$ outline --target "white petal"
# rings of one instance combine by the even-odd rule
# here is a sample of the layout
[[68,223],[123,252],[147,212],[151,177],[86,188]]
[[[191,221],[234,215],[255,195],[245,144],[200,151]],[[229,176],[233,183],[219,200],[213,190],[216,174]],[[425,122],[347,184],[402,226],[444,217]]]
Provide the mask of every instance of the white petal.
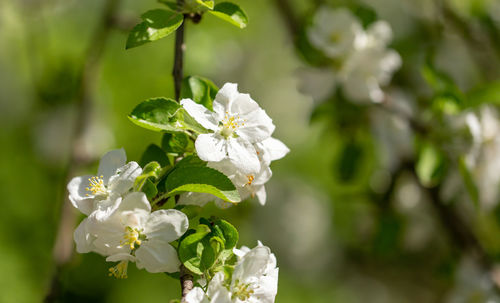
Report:
[[268,264],[271,252],[269,248],[265,246],[257,246],[247,253],[236,266],[233,275],[233,281],[239,280],[240,282],[244,282],[251,278],[258,277],[262,276],[265,272]]
[[107,257],[106,260],[107,262],[111,262],[128,261],[135,262],[136,258],[128,253],[118,253]]
[[233,101],[238,95],[239,93],[237,88],[237,84],[230,83],[226,83],[218,92],[213,103],[213,108],[219,119],[217,119],[221,121],[224,116],[226,111],[228,111],[230,106]]
[[284,143],[279,140],[272,137],[269,138],[261,142],[258,146],[262,146],[263,151],[269,159],[271,161],[277,160],[282,158],[287,154],[291,151],[290,150]]
[[187,112],[191,116],[201,125],[207,129],[216,131],[218,127],[218,121],[219,121],[216,117],[213,112],[209,111],[207,108],[202,105],[195,102],[190,99],[184,99],[179,102]]
[[[235,203],[231,203],[218,198],[218,199],[215,200],[215,204],[218,208],[223,209],[227,209],[233,206],[234,204]],[[244,200],[242,197],[242,201]]]
[[113,150],[105,154],[101,159],[99,164],[98,173],[98,177],[103,176],[104,184],[107,185],[109,180],[111,176],[115,174],[117,169],[125,165],[126,161],[126,155],[125,151],[122,147],[121,149]]
[[186,295],[185,299],[187,303],[207,303],[209,302],[203,290],[199,287],[195,287]]
[[116,174],[111,177],[109,181],[109,189],[115,194],[121,195],[125,193],[131,189],[133,185],[135,180],[142,172],[142,169],[137,162],[132,161],[121,167],[117,169]]
[[76,246],[76,251],[79,253],[87,253],[91,251],[92,251],[93,247],[92,242],[95,238],[88,232],[87,227],[88,220],[86,217],[79,225],[75,230],[73,235]]
[[200,134],[197,138],[195,144],[196,150],[201,160],[208,161],[212,161],[216,162],[226,158],[227,153],[226,152],[226,144],[225,139],[217,135],[213,134]]
[[229,159],[242,173],[246,174],[255,173],[260,170],[260,162],[257,155],[256,151],[252,144],[247,141],[240,138],[231,138],[227,140],[227,152]]
[[389,43],[392,39],[392,29],[389,23],[385,21],[381,20],[379,20],[370,25],[368,29],[367,30],[367,34],[371,36],[373,40],[378,41],[376,42],[384,45],[384,46]]
[[95,199],[91,192],[86,190],[87,187],[89,187],[89,180],[92,176],[88,175],[84,175],[86,176],[75,177],[68,183],[67,187],[69,194],[69,199],[73,206],[79,210],[86,215],[89,215],[94,209],[94,201]]
[[170,273],[179,271],[180,263],[175,248],[166,242],[153,239],[145,242],[138,248],[135,254],[137,259],[136,264],[139,269],[145,268],[149,272],[153,273],[166,272]]
[[210,194],[204,193],[188,192],[180,195],[179,199],[177,202],[178,205],[195,205],[203,207],[205,204],[216,199],[216,197]]
[[247,115],[255,111],[260,110],[261,110],[257,102],[252,99],[249,94],[238,93],[230,104],[229,107],[229,112],[233,114],[239,114],[242,118]]
[[270,137],[273,132],[274,132],[275,126],[272,122],[272,119],[267,115],[265,111],[261,109],[258,109],[244,115],[245,116],[241,115],[241,118],[245,119],[244,125],[240,127],[235,132],[244,139],[252,143],[260,142]]
[[148,239],[158,239],[167,242],[171,242],[177,239],[185,233],[189,226],[189,222],[187,216],[180,211],[173,209],[169,209],[167,210],[159,210],[152,213],[151,214],[144,227],[144,232]]
[[267,195],[266,193],[265,186],[263,185],[259,186],[258,185],[258,189],[255,191],[255,195],[256,195],[258,200],[261,205],[265,205],[266,203],[266,199]]
[[117,211],[123,212],[124,211],[132,211],[137,209],[141,209],[145,211],[150,212],[151,210],[151,206],[146,196],[143,192],[133,192],[127,195],[126,195],[124,199],[117,206]]

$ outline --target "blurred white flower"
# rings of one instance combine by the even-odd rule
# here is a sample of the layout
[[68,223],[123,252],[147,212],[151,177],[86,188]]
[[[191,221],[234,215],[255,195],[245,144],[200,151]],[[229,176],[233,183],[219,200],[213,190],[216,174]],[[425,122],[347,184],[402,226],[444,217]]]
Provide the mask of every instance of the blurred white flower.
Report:
[[142,173],[142,168],[134,161],[126,163],[126,155],[124,149],[120,149],[110,151],[103,156],[100,161],[97,176],[86,175],[73,178],[68,184],[67,188],[69,192],[69,199],[75,208],[79,209],[83,214],[89,215],[101,205],[111,205],[113,200],[129,191],[132,187],[137,176]]
[[125,278],[128,261],[136,262],[138,269],[144,268],[151,273],[164,272],[175,272],[179,270],[180,263],[178,259],[176,250],[169,243],[176,240],[186,232],[189,224],[188,219],[184,213],[173,209],[156,211],[151,214],[151,206],[144,193],[140,192],[134,192],[127,195],[124,199],[120,199],[106,211],[95,211],[76,229],[74,238],[78,248],[87,248],[83,251],[93,251],[108,256],[106,260],[110,262],[120,262],[117,266],[110,268],[110,274],[118,278]]
[[260,171],[260,164],[253,144],[264,140],[270,137],[275,128],[270,117],[266,113],[248,94],[239,93],[237,89],[237,84],[226,83],[218,92],[213,103],[213,112],[189,99],[185,99],[181,100],[181,104],[188,113],[199,123],[211,132],[207,134],[201,134],[197,137],[195,145],[198,156],[205,161],[217,162],[228,158],[237,168],[247,173],[254,173]]
[[471,171],[479,190],[479,198],[483,207],[490,209],[498,203],[500,191],[500,157],[500,123],[497,110],[493,107],[489,105],[482,106],[478,113],[467,113],[465,119],[473,139],[473,143],[468,154],[466,156],[466,162],[468,167]]
[[325,6],[321,6],[314,17],[312,26],[307,31],[307,35],[309,40],[313,46],[322,51],[328,56],[332,58],[337,58],[347,56],[352,50],[357,40],[363,31],[361,24],[356,17],[352,14],[350,10],[344,8],[334,9]]
[[235,249],[234,252],[238,257],[238,262],[235,267],[231,280],[227,281],[226,280],[223,272],[217,272],[209,283],[206,296],[205,296],[200,288],[193,289],[189,295],[189,303],[204,303],[208,302],[213,303],[244,303],[242,302],[254,303],[258,302],[265,303],[273,303],[277,294],[278,274],[279,270],[276,266],[276,259],[268,247],[264,246],[259,242],[257,246],[251,250],[245,247],[240,250]]

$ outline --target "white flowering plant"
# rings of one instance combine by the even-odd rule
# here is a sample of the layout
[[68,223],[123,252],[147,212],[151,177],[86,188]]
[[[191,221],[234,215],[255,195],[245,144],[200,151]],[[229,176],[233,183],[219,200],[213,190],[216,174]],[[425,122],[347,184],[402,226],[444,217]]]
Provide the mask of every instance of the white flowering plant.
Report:
[[[124,149],[110,151],[101,158],[97,175],[76,176],[68,183],[69,199],[74,207],[87,216],[74,231],[77,253],[94,252],[106,257],[106,261],[115,263],[109,270],[109,275],[118,278],[127,278],[128,263],[136,263],[137,268],[153,273],[164,273],[181,281],[183,302],[273,302],[277,292],[278,271],[274,254],[259,242],[258,246],[251,250],[247,248],[237,249],[239,234],[237,228],[223,218],[200,217],[203,206],[212,200],[220,208],[228,208],[254,196],[263,206],[267,199],[264,185],[272,176],[270,164],[286,155],[290,151],[285,144],[271,136],[276,128],[272,120],[249,94],[239,92],[238,84],[226,83],[220,89],[211,81],[203,77],[191,76],[180,79],[174,70],[177,100],[163,97],[151,98],[140,103],[130,112],[129,119],[138,126],[162,134],[161,146],[153,144],[148,146],[139,161],[127,162]],[[246,26],[247,16],[236,4],[225,2],[215,4],[211,1],[198,0],[176,2],[160,1],[169,9],[149,11],[142,15],[143,21],[132,30],[127,41],[127,49],[162,38],[178,30],[177,37],[183,37],[182,27],[189,19],[198,24],[205,13],[209,13],[242,28]],[[182,58],[176,57],[176,64],[182,63]]]

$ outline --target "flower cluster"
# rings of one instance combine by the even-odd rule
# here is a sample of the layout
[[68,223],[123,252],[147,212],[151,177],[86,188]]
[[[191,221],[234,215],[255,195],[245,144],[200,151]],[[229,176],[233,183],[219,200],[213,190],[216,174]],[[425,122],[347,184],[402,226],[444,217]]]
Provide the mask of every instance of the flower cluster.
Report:
[[227,277],[223,272],[217,272],[205,288],[206,292],[200,287],[196,287],[190,292],[186,298],[188,303],[229,303],[250,302],[273,303],[277,293],[278,273],[275,256],[271,252],[269,248],[265,246],[259,241],[257,246],[252,249],[244,247],[232,250],[238,259],[231,278]]
[[135,180],[143,171],[136,162],[126,163],[125,151],[122,149],[110,151],[101,158],[97,176],[83,176],[74,178],[68,183],[69,198],[72,204],[79,210],[88,217],[83,220],[74,232],[74,239],[76,243],[76,250],[80,253],[96,252],[107,257],[108,262],[120,262],[110,269],[110,274],[118,278],[126,278],[128,262],[135,262],[138,268],[144,268],[150,272],[174,272],[178,271],[180,264],[176,251],[169,243],[176,240],[185,233],[188,227],[188,220],[185,214],[177,210],[171,209],[151,212],[151,205],[144,193],[132,191]]
[[[218,170],[228,176],[238,190],[242,200],[255,195],[263,206],[266,201],[266,193],[264,185],[272,176],[270,166],[271,162],[285,156],[290,150],[280,141],[271,136],[275,128],[271,119],[248,94],[238,93],[237,84],[226,83],[218,92],[213,103],[213,112],[190,99],[181,99],[181,105],[197,122],[207,129],[207,133],[198,135],[195,144],[196,151],[200,159],[208,162],[208,166]],[[180,204],[195,204],[202,205],[215,198],[207,194],[203,195],[188,193],[181,198]],[[231,205],[218,200],[218,205],[223,207]]]
[[312,26],[308,28],[307,35],[310,42],[313,46],[324,53],[333,63],[333,70],[327,69],[307,73],[314,77],[315,82],[324,83],[322,90],[329,94],[338,82],[341,86],[345,95],[354,102],[382,102],[385,96],[380,87],[389,84],[393,74],[401,65],[401,56],[395,51],[386,47],[392,39],[392,31],[390,25],[384,21],[377,21],[371,24],[367,29],[363,28],[358,18],[353,15],[350,10],[343,8],[334,9],[324,6],[319,9],[314,17]]

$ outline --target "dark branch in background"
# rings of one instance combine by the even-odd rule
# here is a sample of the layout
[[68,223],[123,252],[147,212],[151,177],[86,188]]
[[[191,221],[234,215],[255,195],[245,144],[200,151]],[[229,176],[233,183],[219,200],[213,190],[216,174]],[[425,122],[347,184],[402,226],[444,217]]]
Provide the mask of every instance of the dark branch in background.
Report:
[[[181,88],[183,77],[183,66],[185,47],[184,39],[185,33],[185,24],[188,19],[190,19],[190,16],[184,14],[184,20],[180,27],[177,30],[175,35],[174,58],[173,70],[172,72],[174,83],[175,98],[178,102],[180,98]],[[187,270],[181,263],[180,270],[180,275],[179,275],[181,287],[181,303],[187,303],[186,298],[187,294],[192,290],[194,286],[193,277],[189,270]],[[184,4],[184,0],[177,0],[177,4],[180,9]],[[179,196],[175,196],[176,202],[177,202]],[[159,201],[163,204],[165,201]],[[199,22],[199,19],[196,20]]]
[[[108,0],[105,4],[101,18],[89,42],[89,46],[85,55],[85,60],[81,69],[79,82],[79,89],[76,102],[76,111],[77,115],[74,126],[74,133],[72,137],[71,150],[69,157],[69,161],[64,174],[65,185],[67,184],[80,168],[90,163],[93,159],[88,155],[84,153],[83,145],[84,143],[84,135],[90,124],[93,102],[92,97],[95,85],[95,80],[98,70],[100,60],[114,22],[115,13],[119,5],[121,0]],[[53,255],[55,266],[50,288],[45,298],[45,302],[54,302],[58,300],[60,284],[60,276],[62,268],[70,261],[73,254],[73,231],[76,224],[76,214],[67,197],[66,189],[64,195],[56,241],[54,246]]]
[[[439,195],[441,189],[441,185],[431,188],[427,188],[420,184],[423,190],[428,194],[431,204],[435,210],[438,218],[442,226],[448,235],[454,246],[463,251],[471,253],[480,263],[484,269],[491,272],[494,266],[494,262],[489,254],[485,251],[476,235],[471,230],[467,223],[458,213],[456,209],[449,204],[444,204]],[[391,106],[390,98],[379,104],[375,105],[409,122],[409,124],[414,133],[421,136],[428,137],[430,131],[429,126],[423,124],[413,117]],[[295,42],[300,29],[300,22],[297,18],[288,0],[275,0],[279,12],[287,26],[289,32]],[[399,167],[394,174],[389,187],[386,192],[377,199],[381,204],[382,209],[386,209],[391,206],[389,201],[380,201],[382,199],[390,199],[395,191],[395,179],[405,171],[409,171],[418,179],[415,172],[415,163],[411,161],[407,161]],[[494,280],[495,290],[498,291],[498,286]],[[474,41],[475,37],[468,37],[470,41]],[[471,35],[468,28],[466,34]]]

